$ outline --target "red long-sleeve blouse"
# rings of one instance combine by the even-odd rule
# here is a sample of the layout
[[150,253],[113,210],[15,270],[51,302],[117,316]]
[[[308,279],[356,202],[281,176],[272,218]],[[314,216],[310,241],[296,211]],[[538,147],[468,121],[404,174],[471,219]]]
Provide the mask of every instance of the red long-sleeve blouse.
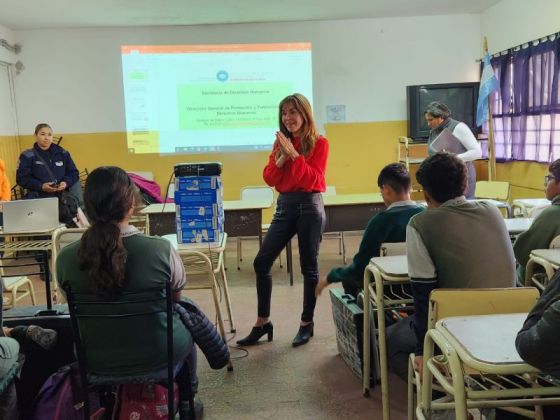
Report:
[[310,153],[306,156],[301,155],[301,139],[297,137],[293,139],[293,144],[296,150],[300,153],[299,157],[293,160],[288,158],[282,168],[277,168],[275,156],[278,146],[276,142],[269,157],[268,164],[264,167],[263,175],[264,181],[270,186],[275,187],[279,193],[302,191],[300,192],[324,192],[326,188],[325,174],[329,148],[328,142],[326,138],[319,136],[316,141],[314,146]]

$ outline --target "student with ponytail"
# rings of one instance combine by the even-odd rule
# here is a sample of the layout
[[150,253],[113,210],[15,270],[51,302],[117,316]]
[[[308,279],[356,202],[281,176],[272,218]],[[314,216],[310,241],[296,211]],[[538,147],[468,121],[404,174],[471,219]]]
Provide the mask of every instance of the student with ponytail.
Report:
[[[136,203],[136,189],[125,171],[116,167],[100,167],[91,172],[86,181],[84,197],[85,208],[90,224],[82,239],[63,248],[57,260],[57,276],[62,290],[69,284],[74,293],[94,294],[100,301],[125,299],[126,294],[161,286],[171,279],[175,302],[179,302],[185,279],[183,263],[170,242],[162,238],[146,236],[128,223]],[[133,375],[140,371],[158,370],[165,367],[167,363],[165,319],[158,329],[159,339],[153,340],[153,330],[149,341],[139,348],[123,345],[122,351],[127,353],[128,365],[123,367],[118,361],[122,356],[109,353],[105,350],[103,342],[88,342],[88,358],[102,366],[114,366],[113,372],[117,376]],[[191,335],[176,311],[173,316],[174,359],[177,364],[185,359],[189,361],[193,393],[197,390],[196,361],[196,351]],[[123,329],[138,342],[137,336],[147,325],[139,325],[136,317],[128,319],[131,327]],[[88,325],[88,333],[95,337],[94,325]],[[125,337],[118,337],[124,343],[128,342]],[[201,407],[195,403],[195,411]]]

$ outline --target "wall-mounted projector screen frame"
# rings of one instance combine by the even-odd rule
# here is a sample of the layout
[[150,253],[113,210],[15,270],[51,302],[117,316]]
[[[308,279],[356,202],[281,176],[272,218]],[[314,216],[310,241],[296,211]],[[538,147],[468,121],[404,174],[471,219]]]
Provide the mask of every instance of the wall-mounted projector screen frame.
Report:
[[282,98],[295,92],[303,93],[312,103],[312,59],[311,42],[293,43],[210,45],[127,45],[121,47],[128,151],[132,153],[153,153],[157,154],[231,152],[270,150],[278,127],[278,104]]

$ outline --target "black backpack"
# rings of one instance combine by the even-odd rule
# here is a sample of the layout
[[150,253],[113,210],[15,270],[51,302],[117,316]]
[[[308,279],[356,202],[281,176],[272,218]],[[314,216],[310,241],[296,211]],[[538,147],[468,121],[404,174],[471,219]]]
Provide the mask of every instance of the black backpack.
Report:
[[78,227],[73,219],[77,216],[78,208],[78,199],[69,191],[63,191],[58,198],[59,214],[59,218],[60,222],[65,224],[69,228],[73,228]]

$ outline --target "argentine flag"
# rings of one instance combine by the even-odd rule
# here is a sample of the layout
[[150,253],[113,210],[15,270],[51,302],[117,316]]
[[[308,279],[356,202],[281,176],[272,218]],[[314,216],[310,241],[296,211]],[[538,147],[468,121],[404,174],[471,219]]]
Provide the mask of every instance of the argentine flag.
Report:
[[490,56],[488,52],[485,53],[483,70],[480,83],[478,100],[477,105],[476,126],[482,126],[488,119],[488,97],[493,91],[498,89],[499,85],[490,62]]

